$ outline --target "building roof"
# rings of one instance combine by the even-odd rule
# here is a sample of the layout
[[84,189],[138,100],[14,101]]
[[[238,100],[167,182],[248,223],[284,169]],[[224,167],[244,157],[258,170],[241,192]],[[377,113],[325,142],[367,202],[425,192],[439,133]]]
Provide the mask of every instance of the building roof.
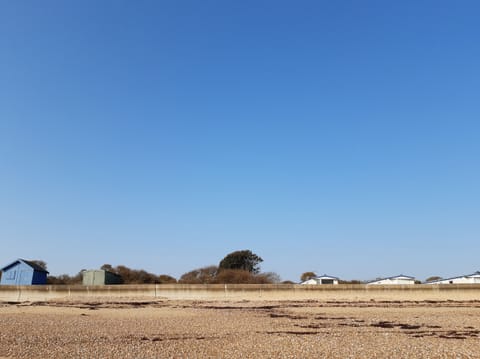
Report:
[[415,280],[415,277],[408,276],[406,275],[401,274],[399,275],[393,276],[391,277],[381,278],[370,281],[369,280],[366,284],[372,283],[384,280],[390,280],[395,279],[404,278],[412,280]]
[[431,281],[425,282],[425,284],[429,284],[436,283],[438,282],[451,280],[461,278],[467,278],[476,276],[480,276],[480,271],[477,271],[473,273],[468,275],[464,275],[453,277],[440,279]]
[[12,267],[18,263],[20,263],[22,262],[29,266],[36,271],[49,273],[46,269],[31,261],[26,260],[22,259],[17,259],[17,260],[2,268],[1,267],[1,271],[4,271]]
[[313,277],[299,283],[301,284],[305,284],[306,282],[325,279],[336,280],[341,280],[338,277],[330,276],[326,274],[323,275],[314,277]]

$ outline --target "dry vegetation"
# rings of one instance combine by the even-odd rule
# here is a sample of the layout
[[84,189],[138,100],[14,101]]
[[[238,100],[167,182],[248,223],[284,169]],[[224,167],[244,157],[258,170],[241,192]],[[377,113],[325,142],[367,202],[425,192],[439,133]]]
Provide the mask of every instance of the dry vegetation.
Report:
[[351,358],[480,358],[480,301],[412,302],[359,302],[277,301],[273,302],[143,301],[110,303],[106,301],[84,302],[3,303],[0,307],[0,357],[31,358],[162,358],[166,357],[179,358],[296,358],[300,357]]

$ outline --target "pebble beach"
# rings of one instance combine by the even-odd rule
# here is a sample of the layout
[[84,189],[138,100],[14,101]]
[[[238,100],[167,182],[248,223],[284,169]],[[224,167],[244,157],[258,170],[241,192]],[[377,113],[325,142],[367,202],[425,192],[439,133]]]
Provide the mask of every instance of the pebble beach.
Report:
[[206,301],[140,301],[113,302],[108,301],[70,302],[0,303],[0,357],[5,358],[480,358],[480,301],[398,302],[247,301],[210,302]]

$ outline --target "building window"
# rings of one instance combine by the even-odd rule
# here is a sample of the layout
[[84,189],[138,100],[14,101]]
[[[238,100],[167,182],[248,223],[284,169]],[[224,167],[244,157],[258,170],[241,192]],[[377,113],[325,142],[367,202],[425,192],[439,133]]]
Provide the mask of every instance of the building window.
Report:
[[16,271],[14,270],[12,271],[7,272],[6,277],[7,280],[15,280],[16,275]]

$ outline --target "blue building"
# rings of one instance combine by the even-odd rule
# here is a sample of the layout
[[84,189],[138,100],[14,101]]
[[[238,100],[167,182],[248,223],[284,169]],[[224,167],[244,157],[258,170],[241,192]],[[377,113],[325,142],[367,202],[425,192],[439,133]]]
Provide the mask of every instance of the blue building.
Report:
[[39,285],[46,284],[48,271],[33,262],[21,259],[17,259],[17,260],[1,269],[2,273],[0,285]]

